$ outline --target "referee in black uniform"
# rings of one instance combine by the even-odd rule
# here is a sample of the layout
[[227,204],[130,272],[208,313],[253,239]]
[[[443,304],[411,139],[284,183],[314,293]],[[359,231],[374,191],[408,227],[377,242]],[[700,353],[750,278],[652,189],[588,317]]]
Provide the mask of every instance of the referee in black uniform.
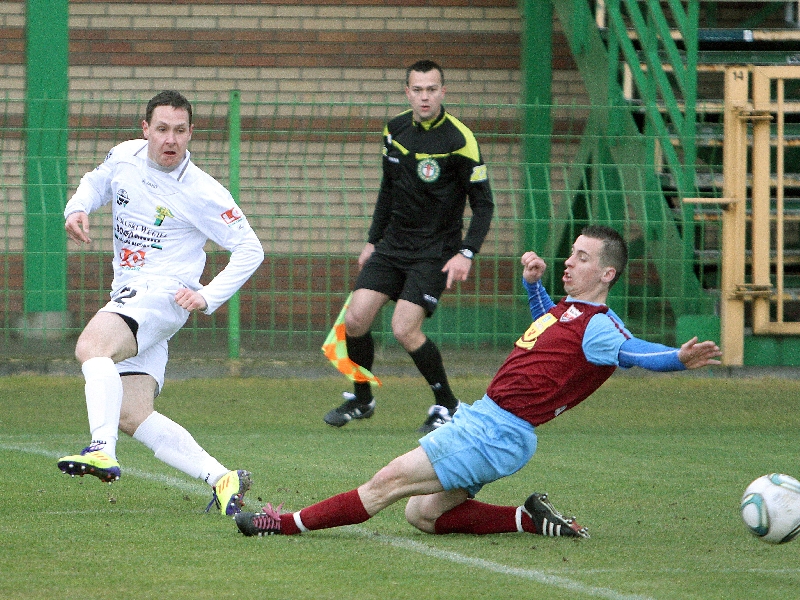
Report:
[[[390,300],[397,302],[392,318],[392,331],[432,389],[435,399],[419,432],[426,433],[448,422],[459,405],[450,388],[439,349],[421,330],[424,319],[433,315],[443,290],[468,277],[474,256],[480,249],[489,229],[494,207],[487,171],[473,133],[442,107],[445,91],[442,67],[430,60],[421,60],[407,68],[405,92],[411,107],[388,122],[383,133],[383,177],[366,244],[358,259],[360,270],[345,319],[347,355],[356,363],[371,371],[374,358],[374,343],[370,328],[381,308]],[[354,393],[345,392],[345,403],[325,414],[324,421],[339,428],[354,419],[370,418],[374,412],[375,403],[369,383],[354,383]],[[464,213],[468,197],[472,214],[466,234],[462,240]]]

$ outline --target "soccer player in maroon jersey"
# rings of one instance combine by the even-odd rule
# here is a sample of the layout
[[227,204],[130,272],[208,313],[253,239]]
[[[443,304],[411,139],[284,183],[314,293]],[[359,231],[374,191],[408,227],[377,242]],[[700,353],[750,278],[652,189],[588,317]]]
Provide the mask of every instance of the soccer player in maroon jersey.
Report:
[[291,534],[363,522],[402,498],[409,498],[404,512],[410,525],[430,534],[526,532],[553,536],[588,537],[586,529],[557,512],[544,494],[534,493],[520,506],[496,506],[473,499],[483,485],[516,472],[530,460],[537,446],[535,428],[580,403],[606,381],[617,367],[640,367],[656,371],[675,371],[719,364],[720,348],[712,341],[699,342],[695,336],[678,349],[634,338],[616,314],[605,304],[611,286],[619,279],[627,263],[627,245],[618,232],[606,226],[588,226],[575,241],[561,277],[567,296],[555,305],[540,282],[547,265],[534,251],[522,254],[523,276],[533,320],[491,382],[484,397],[471,405],[462,404],[452,421],[421,438],[418,447],[395,459],[358,488],[327,499],[296,512],[283,514],[269,503],[260,513],[239,513],[235,518],[239,530],[246,535]]

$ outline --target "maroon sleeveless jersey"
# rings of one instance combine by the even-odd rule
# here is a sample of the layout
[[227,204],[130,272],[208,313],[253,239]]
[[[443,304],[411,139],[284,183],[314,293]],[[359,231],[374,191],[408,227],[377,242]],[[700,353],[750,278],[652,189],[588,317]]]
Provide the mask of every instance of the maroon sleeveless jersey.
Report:
[[533,323],[516,343],[514,349],[500,368],[487,389],[487,395],[500,407],[536,426],[545,423],[584,400],[612,375],[616,367],[595,365],[587,361],[582,348],[584,333],[591,318],[597,314],[608,312],[608,306],[569,302],[564,299]]

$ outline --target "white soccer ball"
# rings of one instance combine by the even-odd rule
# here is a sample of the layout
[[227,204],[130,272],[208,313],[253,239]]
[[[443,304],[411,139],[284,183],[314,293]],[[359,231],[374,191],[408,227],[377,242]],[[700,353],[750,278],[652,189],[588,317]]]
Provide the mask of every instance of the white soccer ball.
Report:
[[789,542],[800,534],[800,481],[790,476],[783,474],[773,473],[758,478],[747,487],[741,500],[740,511],[743,521],[751,533],[766,542],[774,544]]

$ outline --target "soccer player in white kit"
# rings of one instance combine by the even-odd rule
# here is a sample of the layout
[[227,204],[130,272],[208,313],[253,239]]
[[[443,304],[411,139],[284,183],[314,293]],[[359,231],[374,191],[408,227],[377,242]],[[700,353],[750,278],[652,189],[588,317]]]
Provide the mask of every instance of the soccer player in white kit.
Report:
[[[142,125],[143,139],[124,142],[111,149],[102,165],[85,175],[65,208],[66,232],[77,243],[90,243],[88,214],[112,202],[114,276],[110,301],[94,315],[78,338],[75,355],[82,365],[91,442],[80,454],[62,457],[57,467],[71,476],[89,474],[109,483],[119,479],[121,472],[115,453],[119,429],[148,446],[159,460],[212,485],[212,502],[225,515],[238,514],[252,479],[246,470],[229,470],[203,449],[185,428],[154,410],[154,401],[163,386],[169,340],[184,324],[193,310],[211,314],[233,295],[257,269],[264,257],[262,245],[228,190],[192,162],[187,148],[193,131],[191,103],[177,91],[164,91],[150,99]],[[209,238],[231,253],[228,265],[205,286],[199,282],[207,258],[203,248]]]

